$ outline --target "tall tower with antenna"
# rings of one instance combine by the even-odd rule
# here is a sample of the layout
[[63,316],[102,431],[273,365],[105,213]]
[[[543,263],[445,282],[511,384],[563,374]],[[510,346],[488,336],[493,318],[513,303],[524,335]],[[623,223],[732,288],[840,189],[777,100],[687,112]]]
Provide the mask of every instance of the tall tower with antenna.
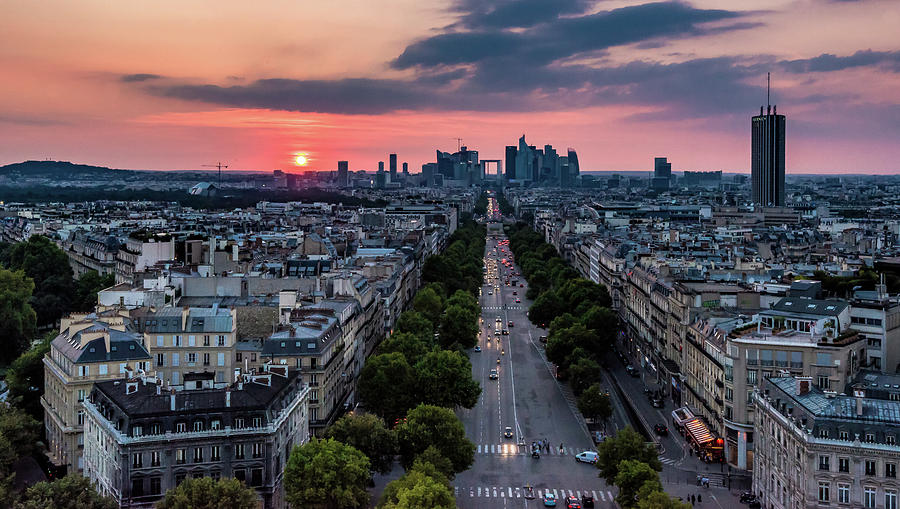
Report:
[[777,107],[771,104],[771,75],[767,72],[767,99],[765,108],[761,106],[759,115],[752,117],[751,126],[752,139],[751,144],[751,180],[752,188],[751,199],[756,204],[764,207],[785,206],[785,115],[777,115]]

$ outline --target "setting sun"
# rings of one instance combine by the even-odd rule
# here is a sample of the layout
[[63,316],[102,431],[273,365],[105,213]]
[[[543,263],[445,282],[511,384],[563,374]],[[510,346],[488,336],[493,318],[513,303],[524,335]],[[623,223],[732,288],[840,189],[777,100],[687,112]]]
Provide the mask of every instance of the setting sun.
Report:
[[297,154],[295,160],[295,164],[298,166],[304,166],[306,165],[308,161],[307,157],[303,154]]

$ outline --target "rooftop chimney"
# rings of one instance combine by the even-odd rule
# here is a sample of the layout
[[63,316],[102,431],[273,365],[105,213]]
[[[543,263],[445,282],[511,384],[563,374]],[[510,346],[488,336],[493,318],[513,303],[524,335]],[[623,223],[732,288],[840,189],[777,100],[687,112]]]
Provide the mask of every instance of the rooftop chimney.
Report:
[[856,399],[856,416],[863,416],[864,412],[863,403],[865,396],[865,389],[861,387],[853,387],[853,394]]
[[803,395],[808,393],[811,385],[811,377],[797,377],[796,380],[797,383],[796,388],[797,390],[796,395]]
[[174,388],[170,390],[170,408],[171,412],[176,410],[176,395],[175,390]]

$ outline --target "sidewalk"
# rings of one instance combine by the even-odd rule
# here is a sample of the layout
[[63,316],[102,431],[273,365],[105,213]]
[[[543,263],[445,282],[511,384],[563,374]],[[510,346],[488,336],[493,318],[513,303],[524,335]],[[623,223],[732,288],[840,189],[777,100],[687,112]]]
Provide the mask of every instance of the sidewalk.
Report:
[[676,484],[664,483],[663,487],[666,493],[673,496],[680,497],[685,501],[690,502],[690,495],[700,495],[703,501],[695,503],[694,507],[700,508],[719,509],[741,507],[739,493],[730,491],[723,488],[703,488],[692,485],[684,484]]

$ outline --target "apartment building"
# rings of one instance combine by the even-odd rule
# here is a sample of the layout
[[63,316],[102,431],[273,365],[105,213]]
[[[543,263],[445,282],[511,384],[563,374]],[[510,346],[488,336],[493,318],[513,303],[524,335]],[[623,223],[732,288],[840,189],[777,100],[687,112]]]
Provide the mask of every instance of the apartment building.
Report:
[[292,448],[308,441],[307,408],[309,389],[302,382],[298,372],[287,367],[262,365],[260,371],[236,372],[234,382],[227,385],[215,383],[211,373],[189,374],[181,391],[169,386],[157,377],[139,376],[98,383],[83,404],[85,412],[85,475],[91,479],[101,494],[112,497],[124,508],[151,507],[169,490],[188,477],[235,477],[257,490],[261,508],[284,507],[283,474]]
[[[900,461],[900,447],[896,444],[900,431],[900,401],[877,399],[869,394],[865,383],[852,385],[847,395],[820,389],[811,377],[791,377],[767,377],[753,393],[754,404],[757,409],[757,443],[753,472],[753,488],[764,507],[775,509],[806,509],[830,507],[897,509],[900,486],[897,479],[897,468]],[[894,384],[900,380],[894,375]]]
[[44,410],[48,455],[53,464],[66,467],[71,474],[83,470],[83,430],[85,414],[81,404],[90,393],[94,384],[122,377],[127,370],[150,370],[151,357],[144,344],[142,335],[132,329],[130,320],[113,310],[101,312],[71,315],[62,319],[60,333],[51,342],[50,351],[43,360],[45,373],[44,392],[40,399]]

